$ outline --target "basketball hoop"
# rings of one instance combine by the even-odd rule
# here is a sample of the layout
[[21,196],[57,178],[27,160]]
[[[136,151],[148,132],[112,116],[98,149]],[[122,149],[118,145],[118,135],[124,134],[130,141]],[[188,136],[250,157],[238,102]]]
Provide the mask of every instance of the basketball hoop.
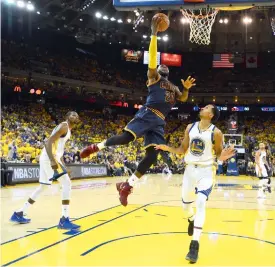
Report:
[[182,13],[184,17],[190,24],[190,39],[189,37],[190,42],[199,44],[200,45],[209,45],[210,43],[210,37],[213,24],[215,20],[217,14],[219,10],[215,8],[207,7],[209,8],[202,8],[198,10],[182,9],[181,10]]
[[[253,8],[253,6],[231,6],[229,7],[205,7],[198,9],[194,10],[190,9],[181,9],[182,14],[186,21],[190,22],[190,39],[189,37],[190,42],[199,44],[200,45],[210,45],[210,37],[213,25],[215,21],[216,16],[219,11],[238,11]],[[273,25],[273,32],[275,32],[275,17],[272,21]],[[193,3],[202,1],[200,0],[187,0]]]

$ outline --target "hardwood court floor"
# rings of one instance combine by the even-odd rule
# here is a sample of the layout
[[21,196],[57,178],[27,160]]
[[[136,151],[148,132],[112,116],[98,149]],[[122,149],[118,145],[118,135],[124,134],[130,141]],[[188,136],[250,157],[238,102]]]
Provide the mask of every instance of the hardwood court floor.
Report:
[[[187,235],[187,221],[184,217],[181,205],[181,175],[174,175],[170,180],[166,180],[160,175],[152,175],[142,180],[128,200],[130,204],[127,208],[120,205],[114,183],[125,178],[101,178],[73,181],[72,200],[70,214],[81,227],[79,232],[60,230],[56,228],[61,213],[60,198],[60,186],[55,184],[47,190],[29,210],[28,216],[32,219],[32,223],[25,225],[16,225],[8,221],[13,211],[19,208],[38,184],[27,184],[1,189],[1,266],[26,266],[141,266],[178,266],[189,265],[185,259],[191,238]],[[275,266],[275,193],[269,194],[266,199],[257,199],[257,180],[246,177],[218,177],[215,189],[211,195],[208,205],[206,221],[200,243],[201,244],[198,265],[205,266]]]

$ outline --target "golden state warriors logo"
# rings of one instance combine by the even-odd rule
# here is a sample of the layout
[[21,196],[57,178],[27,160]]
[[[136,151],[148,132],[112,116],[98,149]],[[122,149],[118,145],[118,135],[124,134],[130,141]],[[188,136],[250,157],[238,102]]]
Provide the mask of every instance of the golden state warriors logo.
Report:
[[200,156],[202,155],[205,148],[205,144],[203,140],[197,137],[193,139],[192,138],[190,145],[190,151],[192,155],[196,156]]

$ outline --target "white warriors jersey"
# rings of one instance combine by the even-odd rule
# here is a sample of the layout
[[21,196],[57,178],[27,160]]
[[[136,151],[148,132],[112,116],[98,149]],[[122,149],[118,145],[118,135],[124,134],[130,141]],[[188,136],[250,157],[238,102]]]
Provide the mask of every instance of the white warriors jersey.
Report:
[[[266,151],[260,151],[259,164],[261,167],[264,167],[266,163],[267,166],[267,157],[266,159],[267,156]],[[256,167],[258,167],[257,164]]]
[[185,160],[186,164],[205,165],[213,165],[216,160],[216,156],[213,148],[214,140],[214,133],[215,125],[211,124],[206,130],[202,131],[199,128],[199,122],[194,122],[196,123],[193,123],[189,131],[189,147],[185,155]]
[[[56,160],[60,160],[62,157],[63,156],[66,142],[70,139],[71,135],[71,131],[69,128],[69,124],[68,126],[68,130],[65,136],[64,137],[60,137],[54,144],[53,142],[52,151],[54,156]],[[45,147],[44,147],[41,154],[40,159],[41,160],[49,160],[48,154],[47,153]],[[51,134],[51,136],[59,130],[61,126],[61,124],[59,124],[59,125],[55,127]],[[65,121],[64,123],[68,124],[69,123]]]

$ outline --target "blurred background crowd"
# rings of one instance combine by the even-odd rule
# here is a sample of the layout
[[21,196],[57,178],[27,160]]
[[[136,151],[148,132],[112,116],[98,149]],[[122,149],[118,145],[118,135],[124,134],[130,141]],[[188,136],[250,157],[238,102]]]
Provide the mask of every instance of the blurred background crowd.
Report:
[[[65,114],[69,111],[74,109],[74,107],[62,107],[56,104],[46,105],[35,103],[24,104],[26,105],[14,104],[6,105],[2,106],[1,129],[1,161],[33,163],[39,163],[39,156],[45,142],[56,125],[64,120]],[[132,117],[127,115],[116,113],[111,115],[108,111],[88,110],[84,110],[78,109],[81,121],[72,131],[72,137],[67,143],[64,158],[65,164],[77,164],[81,163],[94,164],[107,164],[110,175],[124,175],[134,170],[146,151],[143,148],[143,138],[138,139],[127,146],[109,148],[85,159],[80,160],[79,151],[86,145],[92,143],[97,143],[115,134],[120,133]],[[239,169],[241,174],[255,174],[255,164],[254,155],[259,142],[264,141],[267,143],[273,162],[273,166],[275,166],[275,120],[262,120],[258,118],[244,120],[239,122],[246,127],[240,127],[239,133],[244,134],[244,145],[246,152],[244,160],[239,162]],[[189,118],[185,120],[181,120],[177,118],[169,117],[165,128],[167,141],[174,146],[178,146],[183,138],[185,127],[191,122],[193,118]],[[181,156],[170,155],[170,159],[165,156],[159,155],[159,159],[156,165],[151,168],[150,172],[156,173],[164,170],[168,163],[174,173],[181,173],[184,168],[184,160]],[[227,122],[222,120],[216,125],[221,129],[226,132]],[[226,161],[223,166],[226,170]]]

